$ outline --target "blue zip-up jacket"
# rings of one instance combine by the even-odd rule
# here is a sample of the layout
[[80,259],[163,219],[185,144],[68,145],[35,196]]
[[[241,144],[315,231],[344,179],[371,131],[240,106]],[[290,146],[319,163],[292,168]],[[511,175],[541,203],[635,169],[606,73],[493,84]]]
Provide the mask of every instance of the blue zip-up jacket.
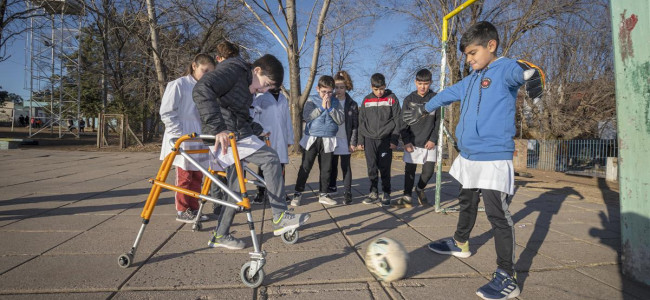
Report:
[[475,71],[457,83],[445,89],[426,103],[425,108],[430,113],[439,107],[457,101],[461,101],[460,118],[455,133],[460,151],[460,155],[467,159],[476,161],[513,160],[514,144],[513,138],[516,133],[515,116],[517,91],[525,82],[522,69],[515,60],[501,57],[481,70]]
[[318,96],[310,96],[303,109],[303,119],[306,123],[304,134],[306,135],[318,137],[335,137],[341,123],[343,123],[344,117],[343,111],[340,107],[339,102],[335,97],[331,97],[331,106],[329,109],[325,109],[322,105],[322,99]]

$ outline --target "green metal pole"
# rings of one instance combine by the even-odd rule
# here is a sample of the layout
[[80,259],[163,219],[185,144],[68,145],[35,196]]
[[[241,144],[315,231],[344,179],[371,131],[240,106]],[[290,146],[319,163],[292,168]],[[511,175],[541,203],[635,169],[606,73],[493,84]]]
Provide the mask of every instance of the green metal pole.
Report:
[[648,44],[650,37],[650,0],[611,0],[611,8],[616,86],[616,99],[619,152],[619,176],[620,188],[622,273],[633,279],[650,285],[650,223],[650,163],[647,154],[650,144],[650,48]]

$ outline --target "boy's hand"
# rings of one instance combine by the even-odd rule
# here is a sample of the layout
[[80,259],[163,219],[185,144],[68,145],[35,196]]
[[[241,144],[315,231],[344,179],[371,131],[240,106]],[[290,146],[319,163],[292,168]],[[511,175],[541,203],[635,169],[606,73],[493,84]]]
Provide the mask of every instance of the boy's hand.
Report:
[[410,153],[414,151],[413,145],[411,143],[407,143],[409,144],[404,145],[404,150]]
[[330,97],[327,97],[323,99],[323,106],[325,109],[329,109],[331,106],[331,102]]
[[221,148],[222,155],[225,155],[229,146],[229,139],[228,135],[230,134],[230,131],[225,130],[215,135],[215,149],[217,149]]
[[431,141],[427,141],[424,146],[427,150],[431,150],[435,148],[436,144],[435,143]]
[[357,150],[364,151],[364,145],[358,145],[357,148]]
[[416,123],[423,117],[429,114],[425,109],[423,104],[411,102],[407,104],[410,109],[405,109],[402,113],[403,120],[408,126],[412,125]]
[[356,147],[355,146],[351,146],[350,144],[349,148],[349,152],[352,153],[356,150]]
[[390,143],[390,148],[391,150],[395,150],[397,147],[398,146],[392,143]]
[[534,100],[538,100],[542,96],[545,83],[545,74],[541,68],[529,62],[522,60],[518,60],[517,62],[524,71],[524,78],[526,81],[526,92],[529,97]]

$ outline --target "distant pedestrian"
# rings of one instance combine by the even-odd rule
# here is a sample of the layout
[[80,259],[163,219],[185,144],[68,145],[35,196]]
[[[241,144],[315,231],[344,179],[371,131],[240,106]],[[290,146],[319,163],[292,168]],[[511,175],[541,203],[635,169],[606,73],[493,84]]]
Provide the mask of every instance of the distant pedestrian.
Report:
[[19,122],[20,126],[25,126],[25,117],[21,114],[19,117]]
[[79,122],[79,132],[84,132],[85,126],[85,121],[82,119],[80,119]]

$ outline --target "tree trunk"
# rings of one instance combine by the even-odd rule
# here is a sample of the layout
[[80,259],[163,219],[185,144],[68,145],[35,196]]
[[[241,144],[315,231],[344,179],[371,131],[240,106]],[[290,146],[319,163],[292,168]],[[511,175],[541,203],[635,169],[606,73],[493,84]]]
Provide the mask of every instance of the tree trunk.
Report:
[[166,77],[165,69],[160,56],[160,49],[158,43],[158,39],[157,20],[155,12],[155,5],[154,0],[146,0],[148,15],[151,37],[151,43],[158,84],[158,87],[161,98],[164,93]]

